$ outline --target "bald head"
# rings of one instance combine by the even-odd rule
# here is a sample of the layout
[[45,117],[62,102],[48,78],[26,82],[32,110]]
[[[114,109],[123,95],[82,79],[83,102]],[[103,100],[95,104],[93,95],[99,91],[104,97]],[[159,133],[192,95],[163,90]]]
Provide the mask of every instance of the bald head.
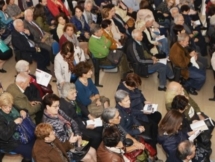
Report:
[[172,83],[171,81],[167,87],[167,92],[175,92],[176,95],[184,95],[183,89],[184,90],[181,84],[177,83],[179,82],[172,81]]
[[182,160],[191,160],[195,155],[195,149],[196,151],[195,145],[191,142],[187,140],[182,142],[178,145],[177,151],[178,157]]

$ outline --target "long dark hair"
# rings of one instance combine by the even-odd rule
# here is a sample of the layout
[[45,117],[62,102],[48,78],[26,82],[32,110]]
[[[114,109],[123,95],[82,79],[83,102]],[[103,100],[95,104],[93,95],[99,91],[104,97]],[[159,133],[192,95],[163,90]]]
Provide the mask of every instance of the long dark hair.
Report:
[[183,116],[179,111],[175,110],[172,110],[168,111],[162,120],[159,126],[158,132],[159,130],[159,135],[164,135],[162,134],[167,133],[169,135],[173,135],[177,133],[181,125],[183,118]]

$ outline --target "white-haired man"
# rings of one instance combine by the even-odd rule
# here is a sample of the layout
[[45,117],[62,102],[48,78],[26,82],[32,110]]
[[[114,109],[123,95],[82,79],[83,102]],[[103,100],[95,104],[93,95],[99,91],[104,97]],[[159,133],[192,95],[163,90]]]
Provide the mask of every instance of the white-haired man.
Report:
[[206,74],[204,69],[200,69],[199,65],[196,62],[196,61],[198,57],[197,53],[194,50],[189,53],[188,50],[184,49],[188,46],[189,42],[189,35],[185,33],[182,33],[178,35],[178,41],[175,43],[173,45],[170,50],[170,53],[169,57],[173,64],[181,68],[181,76],[185,79],[186,79],[184,86],[188,93],[192,94],[193,95],[197,95],[197,94],[196,90],[200,90],[203,85],[204,85],[206,77]]
[[16,19],[13,23],[15,29],[12,33],[12,44],[16,52],[17,50],[19,54],[19,56],[18,60],[21,59],[28,61],[30,64],[34,59],[37,63],[37,68],[42,70],[50,72],[46,67],[47,66],[48,66],[50,62],[50,58],[48,53],[45,49],[38,47],[34,41],[33,40],[32,36],[28,30],[24,28],[24,24],[22,20],[20,19]]
[[35,118],[36,113],[40,111],[41,109],[41,105],[40,103],[36,101],[32,101],[30,102],[27,97],[24,93],[25,89],[29,86],[30,78],[30,76],[28,74],[24,73],[20,73],[16,76],[15,83],[13,83],[8,86],[6,91],[10,93],[13,97],[13,103],[16,108],[20,110],[27,110],[31,118],[34,120]]
[[[33,20],[33,10],[31,9],[27,9],[26,11],[25,9],[24,16],[24,25],[25,29],[28,29],[33,36],[33,39],[36,44],[41,48],[45,49],[46,50],[50,53],[50,55],[52,54],[51,43],[55,41],[51,38],[50,39],[50,34],[47,33],[42,30]],[[48,41],[48,45],[47,43]]]
[[158,72],[159,76],[159,85],[158,90],[161,91],[165,91],[166,89],[166,77],[167,77],[172,80],[174,77],[173,73],[169,66],[164,64],[160,63],[158,59],[147,52],[145,47],[143,46],[142,42],[143,36],[141,30],[135,29],[132,32],[132,38],[133,38],[129,44],[128,42],[128,48],[127,46],[126,52],[128,59],[133,66],[135,72],[140,75],[145,76],[152,73],[157,72]]

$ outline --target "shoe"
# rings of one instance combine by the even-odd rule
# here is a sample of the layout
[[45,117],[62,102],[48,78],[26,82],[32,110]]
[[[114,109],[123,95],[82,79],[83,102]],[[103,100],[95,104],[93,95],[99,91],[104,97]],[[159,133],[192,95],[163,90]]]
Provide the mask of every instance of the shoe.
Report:
[[162,87],[158,87],[158,91],[166,91],[166,87],[160,88]]
[[7,71],[3,69],[0,69],[0,73],[7,73]]
[[194,88],[190,87],[187,91],[188,93],[194,95],[198,95],[198,94],[195,90]]

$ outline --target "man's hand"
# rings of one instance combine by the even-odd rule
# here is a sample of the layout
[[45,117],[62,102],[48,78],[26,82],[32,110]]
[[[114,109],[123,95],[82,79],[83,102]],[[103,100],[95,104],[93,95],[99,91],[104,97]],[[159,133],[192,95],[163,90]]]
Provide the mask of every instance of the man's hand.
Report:
[[24,33],[28,35],[30,35],[30,31],[28,29],[24,29]]
[[20,115],[24,120],[26,117],[27,113],[23,110],[20,111]]

